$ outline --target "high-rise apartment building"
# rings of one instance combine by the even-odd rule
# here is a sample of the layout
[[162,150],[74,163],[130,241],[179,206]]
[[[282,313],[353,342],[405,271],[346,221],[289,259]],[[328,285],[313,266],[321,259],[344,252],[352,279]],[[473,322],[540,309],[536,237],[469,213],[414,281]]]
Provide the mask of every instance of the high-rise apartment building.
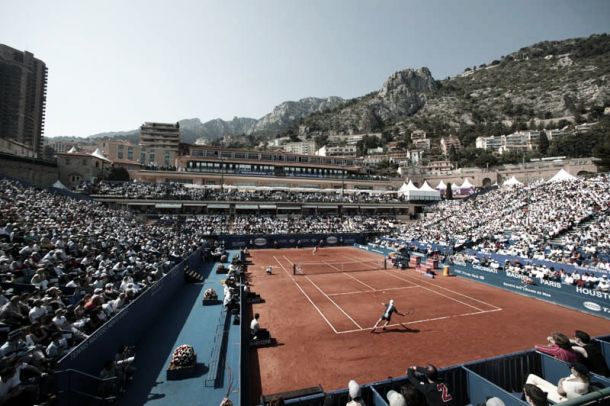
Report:
[[175,160],[178,155],[180,140],[180,127],[178,122],[174,124],[146,122],[140,128],[140,158],[139,160],[142,165],[166,168],[175,166]]
[[0,138],[7,139],[12,139],[32,149],[33,153],[38,156],[42,155],[46,95],[47,69],[45,63],[38,59],[30,52],[17,50],[0,43]]

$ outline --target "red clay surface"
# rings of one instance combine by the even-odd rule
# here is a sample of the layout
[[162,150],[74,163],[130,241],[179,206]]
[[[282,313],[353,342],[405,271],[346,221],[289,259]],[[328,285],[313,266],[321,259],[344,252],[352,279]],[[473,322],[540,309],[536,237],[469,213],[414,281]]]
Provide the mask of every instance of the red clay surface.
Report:
[[[532,348],[536,344],[544,344],[551,332],[560,331],[572,336],[574,329],[587,330],[592,336],[610,333],[610,321],[457,277],[427,278],[413,270],[401,271],[396,269],[340,273],[340,262],[381,261],[381,256],[354,248],[322,248],[315,257],[310,249],[252,250],[250,270],[253,291],[260,294],[267,302],[254,305],[252,311],[260,313],[260,326],[269,329],[279,346],[251,350],[253,381],[260,375],[260,384],[253,382],[253,396],[283,392],[320,384],[326,390],[343,389],[351,378],[363,383],[403,375],[407,366],[431,363],[441,367]],[[399,311],[410,314],[404,317],[395,314],[387,330],[371,334],[371,328],[383,312],[382,302],[386,302],[393,298]],[[326,268],[337,274],[292,275],[292,263],[327,262]],[[269,265],[273,265],[273,275],[267,275],[264,270]]]

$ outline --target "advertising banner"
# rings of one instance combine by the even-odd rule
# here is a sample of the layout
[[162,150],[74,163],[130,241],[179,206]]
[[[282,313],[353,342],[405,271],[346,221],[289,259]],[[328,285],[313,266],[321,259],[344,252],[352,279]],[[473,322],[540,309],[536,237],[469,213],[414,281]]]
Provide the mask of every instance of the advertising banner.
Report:
[[451,271],[458,276],[464,277],[521,294],[571,308],[594,315],[610,319],[610,293],[593,289],[573,286],[554,281],[533,278],[534,284],[525,283],[526,276],[520,274],[478,265],[455,262],[451,267]]

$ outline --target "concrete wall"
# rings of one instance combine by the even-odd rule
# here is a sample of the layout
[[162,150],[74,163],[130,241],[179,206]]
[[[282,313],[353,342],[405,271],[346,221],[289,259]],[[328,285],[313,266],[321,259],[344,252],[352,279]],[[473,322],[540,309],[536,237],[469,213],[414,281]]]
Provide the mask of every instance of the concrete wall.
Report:
[[20,179],[40,187],[46,187],[50,186],[59,179],[58,168],[56,164],[33,159],[18,157],[0,153],[0,176],[6,176]]

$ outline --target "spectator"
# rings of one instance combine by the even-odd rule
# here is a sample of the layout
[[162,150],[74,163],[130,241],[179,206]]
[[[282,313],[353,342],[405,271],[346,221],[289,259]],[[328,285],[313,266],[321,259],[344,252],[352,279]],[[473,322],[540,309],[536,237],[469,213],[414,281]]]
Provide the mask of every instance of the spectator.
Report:
[[526,402],[531,406],[548,406],[547,393],[535,385],[526,383],[523,388],[523,392]]
[[576,330],[574,338],[570,341],[574,344],[571,348],[581,355],[583,364],[592,372],[603,376],[610,377],[610,371],[606,363],[605,359],[598,346],[593,343],[589,335],[585,332],[580,330]]
[[588,392],[589,384],[589,370],[582,364],[576,363],[571,365],[570,369],[571,373],[568,377],[561,378],[556,386],[549,382],[531,373],[527,378],[526,384],[533,384],[543,391],[547,393],[548,399],[556,403],[557,403],[576,398]]
[[348,383],[348,389],[350,400],[345,406],[365,406],[365,402],[363,400],[361,396],[361,389],[358,383],[354,380],[350,380]]
[[598,290],[604,292],[609,292],[610,290],[610,283],[608,282],[607,275],[603,275],[596,288],[596,290]]
[[387,398],[389,405],[390,406],[407,406],[407,404],[403,395],[394,390],[390,390],[387,394]]
[[535,350],[552,356],[560,360],[570,363],[578,362],[580,359],[579,355],[572,348],[572,346],[568,337],[561,333],[556,332],[547,338],[549,345],[536,345]]

